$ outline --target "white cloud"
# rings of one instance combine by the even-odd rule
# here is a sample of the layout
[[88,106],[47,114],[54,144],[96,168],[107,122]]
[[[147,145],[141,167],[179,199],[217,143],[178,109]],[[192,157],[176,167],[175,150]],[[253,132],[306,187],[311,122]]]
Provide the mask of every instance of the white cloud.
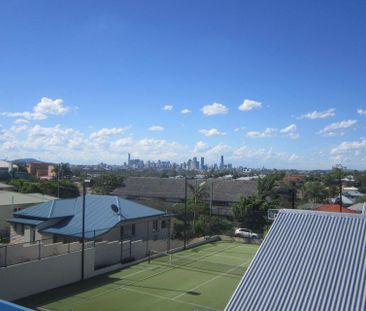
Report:
[[335,111],[337,111],[333,108],[330,108],[330,109],[323,111],[316,111],[316,110],[300,116],[298,119],[312,119],[310,120],[319,119],[324,119],[326,118],[335,116]]
[[181,114],[188,114],[192,112],[192,111],[186,108],[181,110]]
[[2,112],[1,114],[2,116],[23,118],[29,120],[42,120],[47,119],[49,115],[63,115],[67,113],[71,108],[64,106],[63,100],[61,99],[52,100],[51,98],[43,97],[39,103],[33,107],[33,112]]
[[266,128],[265,130],[261,132],[259,131],[251,131],[247,132],[246,136],[248,137],[257,138],[271,137],[275,135],[277,131],[277,129],[275,128]]
[[348,153],[348,152],[355,151],[366,150],[366,139],[362,139],[358,141],[345,141],[341,143],[336,147],[331,150],[330,154],[333,155]]
[[366,116],[366,110],[360,109],[359,110],[358,108],[357,113],[361,115]]
[[159,132],[164,131],[164,127],[158,125],[154,125],[150,127],[149,126],[148,130],[154,132]]
[[[334,130],[343,129],[349,128],[355,125],[359,121],[355,120],[344,120],[344,121],[333,123],[328,125],[318,132],[318,133],[323,135],[326,136],[335,136]],[[332,133],[333,134],[331,134],[328,133]]]
[[217,136],[221,136],[225,135],[225,133],[220,131],[215,128],[211,128],[213,129],[200,129],[199,132],[200,133],[206,136],[206,137]]
[[243,103],[238,107],[239,110],[244,111],[249,111],[255,109],[260,109],[262,107],[262,103],[257,101],[246,99],[245,99]]
[[298,139],[300,137],[298,133],[297,132],[297,126],[294,124],[292,124],[280,130],[280,133],[284,134],[288,137],[292,139]]
[[208,144],[202,141],[198,141],[195,145],[194,150],[195,153],[200,152],[207,150],[208,146]]
[[225,106],[219,103],[214,103],[210,105],[206,105],[201,108],[201,110],[205,116],[211,116],[221,114],[227,114],[228,112],[228,108]]
[[162,110],[167,111],[169,111],[173,110],[173,106],[171,105],[167,105],[163,106]]
[[291,161],[295,161],[299,159],[299,156],[295,154],[291,154],[291,155],[288,160]]
[[286,134],[293,133],[297,131],[297,126],[294,124],[292,124],[280,130],[280,132]]
[[123,128],[103,128],[96,132],[94,132],[90,135],[90,139],[99,139],[116,135],[120,134],[127,130],[130,127],[125,127]]
[[2,116],[11,117],[17,117],[24,118],[30,120],[42,120],[47,119],[47,115],[41,113],[31,112],[2,112],[1,114]]
[[37,113],[48,115],[63,115],[67,113],[70,109],[69,107],[64,106],[63,100],[61,99],[52,100],[52,99],[45,97],[43,97],[39,103],[35,106],[33,110]]
[[25,119],[16,119],[14,122],[14,124],[19,125],[25,124],[29,124],[30,121]]

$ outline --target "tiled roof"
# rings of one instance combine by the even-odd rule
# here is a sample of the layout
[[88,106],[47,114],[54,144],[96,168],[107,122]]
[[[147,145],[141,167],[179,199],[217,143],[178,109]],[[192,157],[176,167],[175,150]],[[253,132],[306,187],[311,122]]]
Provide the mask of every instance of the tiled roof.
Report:
[[[324,204],[319,207],[314,209],[315,211],[332,212],[336,212],[336,213],[340,212],[340,205],[338,204]],[[342,207],[341,212],[344,213],[354,213],[356,212],[347,208]]]
[[366,217],[361,215],[341,213],[332,213],[292,210],[282,210],[279,214],[227,306],[225,311],[244,310],[248,311],[287,310],[366,310]]

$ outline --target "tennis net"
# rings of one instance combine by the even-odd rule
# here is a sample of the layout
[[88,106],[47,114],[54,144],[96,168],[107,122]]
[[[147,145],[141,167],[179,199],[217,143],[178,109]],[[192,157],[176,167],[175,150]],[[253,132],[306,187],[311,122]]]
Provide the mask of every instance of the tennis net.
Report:
[[175,267],[182,269],[193,270],[201,272],[214,273],[223,273],[227,275],[241,276],[245,273],[246,267],[242,265],[234,265],[225,263],[210,261],[210,255],[202,256],[197,255],[195,256],[186,255],[182,255],[178,253],[160,252],[161,251],[150,250],[149,259],[149,263],[152,264]]

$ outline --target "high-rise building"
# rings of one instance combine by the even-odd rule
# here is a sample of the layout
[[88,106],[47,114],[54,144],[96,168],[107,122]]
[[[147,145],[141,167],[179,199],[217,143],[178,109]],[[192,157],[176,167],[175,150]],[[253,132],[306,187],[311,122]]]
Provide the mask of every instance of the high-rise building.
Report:
[[221,155],[220,168],[221,170],[224,169],[224,157],[225,156]]
[[200,165],[200,169],[203,170],[205,169],[204,158],[205,157],[201,157],[201,159],[200,163],[201,161]]
[[131,161],[131,156],[129,152],[128,154],[128,162],[127,163],[128,167],[130,167]]
[[198,170],[199,168],[199,162],[197,161],[197,157],[193,157],[193,169]]

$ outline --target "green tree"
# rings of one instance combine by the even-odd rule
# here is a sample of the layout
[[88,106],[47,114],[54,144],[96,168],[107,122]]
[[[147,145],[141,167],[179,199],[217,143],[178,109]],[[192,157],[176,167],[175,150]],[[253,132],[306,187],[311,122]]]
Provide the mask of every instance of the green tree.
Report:
[[275,187],[280,180],[284,177],[284,173],[278,172],[267,175],[267,176],[258,179],[257,186],[257,188],[258,194],[261,199],[272,198],[272,199],[276,197],[276,194]]
[[94,183],[92,187],[92,191],[97,194],[100,194],[107,195],[117,188],[123,185],[123,181],[124,179],[122,175],[111,173],[102,173],[94,179]]
[[261,198],[257,196],[251,196],[245,197],[241,196],[240,201],[232,206],[232,210],[235,220],[240,223],[241,226],[247,227],[255,231],[262,231],[264,226],[266,225],[266,213],[269,208],[274,208],[274,203],[266,201]]
[[328,196],[328,191],[324,184],[318,181],[309,181],[304,184],[302,189],[304,198],[306,201],[314,203],[322,203]]
[[62,163],[61,161],[61,163],[55,166],[53,170],[54,176],[55,179],[60,178],[58,179],[63,179],[63,178],[72,176],[72,171],[70,167],[69,163]]
[[188,201],[188,206],[191,212],[192,216],[192,225],[193,231],[195,228],[195,224],[196,218],[200,215],[208,214],[208,206],[206,202],[208,195],[205,183],[202,183],[196,187],[190,184],[188,184],[189,189],[192,195],[190,199]]

